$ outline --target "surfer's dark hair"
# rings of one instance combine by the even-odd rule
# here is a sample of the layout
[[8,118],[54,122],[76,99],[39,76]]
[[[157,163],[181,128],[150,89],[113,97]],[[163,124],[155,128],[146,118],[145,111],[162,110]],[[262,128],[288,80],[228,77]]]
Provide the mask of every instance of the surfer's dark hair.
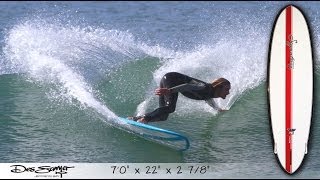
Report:
[[223,78],[219,78],[215,80],[211,83],[214,88],[221,88],[223,86],[227,85],[231,85],[231,84],[227,79]]

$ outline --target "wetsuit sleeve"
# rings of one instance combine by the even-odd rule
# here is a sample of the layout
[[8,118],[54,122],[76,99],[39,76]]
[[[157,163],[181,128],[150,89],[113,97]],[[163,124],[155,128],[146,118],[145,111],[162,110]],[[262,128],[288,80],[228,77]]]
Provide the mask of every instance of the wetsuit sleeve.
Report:
[[214,99],[207,99],[209,100],[205,100],[207,104],[211,106],[213,108],[218,111],[222,109],[221,108],[220,109],[216,103],[215,103]]
[[169,89],[171,93],[182,92],[196,90],[201,90],[205,88],[205,85],[201,83],[202,84],[198,83],[186,83],[184,84],[183,84],[170,88]]

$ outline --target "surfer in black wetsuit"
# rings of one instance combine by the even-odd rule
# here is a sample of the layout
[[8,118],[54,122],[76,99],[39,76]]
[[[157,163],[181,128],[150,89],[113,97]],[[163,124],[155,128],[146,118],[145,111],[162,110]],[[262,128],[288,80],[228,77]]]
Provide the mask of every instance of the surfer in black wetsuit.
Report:
[[197,79],[190,77],[186,75],[175,72],[169,72],[163,76],[160,82],[160,88],[155,90],[155,94],[159,96],[159,108],[142,116],[132,117],[128,118],[143,123],[158,121],[163,121],[167,119],[170,113],[174,113],[178,96],[178,92],[189,98],[197,100],[205,100],[210,106],[219,111],[224,111],[215,104],[213,98],[221,98],[225,99],[229,92],[231,85],[229,81],[223,78],[219,78],[211,83],[207,83]]

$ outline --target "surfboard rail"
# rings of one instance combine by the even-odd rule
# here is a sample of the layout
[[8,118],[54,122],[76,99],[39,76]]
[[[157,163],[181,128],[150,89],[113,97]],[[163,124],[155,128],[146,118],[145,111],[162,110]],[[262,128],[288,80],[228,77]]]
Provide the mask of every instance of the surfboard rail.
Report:
[[187,137],[176,132],[175,132],[157,127],[150,125],[141,123],[131,120],[121,117],[119,117],[120,120],[130,125],[140,128],[145,129],[163,134],[163,135],[168,136],[170,137],[158,136],[154,134],[141,133],[137,134],[145,138],[150,139],[165,141],[184,141],[185,143],[185,144],[184,148],[179,149],[179,151],[184,151],[190,148],[190,143]]

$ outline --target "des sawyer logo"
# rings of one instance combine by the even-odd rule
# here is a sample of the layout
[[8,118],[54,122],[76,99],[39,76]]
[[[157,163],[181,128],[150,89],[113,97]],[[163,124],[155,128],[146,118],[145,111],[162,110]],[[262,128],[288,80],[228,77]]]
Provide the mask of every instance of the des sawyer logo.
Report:
[[11,167],[15,168],[10,171],[13,173],[20,173],[29,172],[33,172],[37,174],[46,174],[52,172],[54,172],[56,174],[60,174],[60,177],[61,179],[63,174],[67,174],[67,172],[70,168],[74,168],[74,166],[53,166],[55,167],[47,166],[40,166],[36,168],[34,167],[26,167],[22,165],[12,165],[9,167]]

